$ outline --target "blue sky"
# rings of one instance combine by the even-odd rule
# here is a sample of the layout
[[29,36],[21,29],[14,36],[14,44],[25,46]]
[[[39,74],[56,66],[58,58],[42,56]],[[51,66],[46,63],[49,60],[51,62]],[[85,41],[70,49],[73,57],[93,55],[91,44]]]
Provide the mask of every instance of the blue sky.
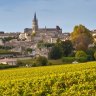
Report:
[[19,31],[23,32],[24,28],[31,28],[32,24],[32,20],[35,12],[37,13],[38,23],[39,21],[39,27],[45,27],[45,26],[49,28],[52,27],[52,28],[58,25],[63,29],[63,32],[72,32],[74,26],[79,24],[83,24],[84,25],[89,29],[91,30],[96,29],[96,0],[0,0],[0,31],[11,32],[15,32]]

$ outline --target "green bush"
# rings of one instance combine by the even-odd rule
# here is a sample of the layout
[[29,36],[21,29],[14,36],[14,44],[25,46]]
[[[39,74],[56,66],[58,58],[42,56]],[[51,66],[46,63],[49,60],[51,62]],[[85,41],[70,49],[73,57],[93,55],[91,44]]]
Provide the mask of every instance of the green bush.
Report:
[[4,64],[0,64],[0,69],[4,69],[13,68],[19,67],[16,65],[12,65]]
[[18,66],[26,66],[27,65],[31,67],[31,66],[34,67],[36,66],[35,61],[35,59],[27,59],[23,60],[18,60],[17,63]]
[[48,63],[48,59],[47,58],[43,56],[38,56],[40,57],[37,57],[35,61],[37,61],[34,63],[38,66],[46,66]]
[[53,65],[52,62],[48,62],[48,65]]
[[63,62],[68,63],[73,63],[71,62],[75,61],[75,57],[63,57],[62,60]]
[[95,58],[93,58],[95,57],[91,55],[87,55],[87,61],[94,61]]
[[75,55],[76,60],[79,62],[86,62],[87,60],[87,54],[83,51],[77,51]]
[[18,66],[25,66],[26,64],[26,63],[20,60],[18,60],[17,63]]
[[76,58],[76,61],[80,62],[83,63],[81,62],[86,62],[87,60],[87,58],[85,57],[80,57]]
[[22,60],[18,60],[17,63],[18,66],[26,66],[26,65],[30,67],[42,66],[46,66],[48,63],[48,61],[46,57],[40,56],[39,57],[32,59]]

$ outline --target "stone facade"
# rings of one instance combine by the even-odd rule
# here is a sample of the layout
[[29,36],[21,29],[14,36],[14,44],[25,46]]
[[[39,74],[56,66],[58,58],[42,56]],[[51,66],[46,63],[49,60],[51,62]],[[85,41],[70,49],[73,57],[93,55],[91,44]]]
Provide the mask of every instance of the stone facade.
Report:
[[[35,12],[34,17],[32,21],[32,28],[26,28],[24,29],[24,33],[22,33],[19,35],[19,39],[22,40],[18,42],[22,42],[23,41],[24,42],[29,41],[27,46],[29,45],[31,49],[32,48],[33,49],[32,54],[32,56],[40,55],[43,56],[48,57],[49,48],[48,50],[48,48],[44,48],[44,47],[40,49],[37,47],[38,42],[43,41],[45,43],[56,43],[56,42],[58,38],[63,41],[71,39],[70,38],[70,33],[62,33],[62,29],[58,26],[57,26],[54,28],[47,28],[46,26],[43,28],[39,28],[38,21],[37,16],[36,18],[36,14]],[[24,44],[25,46],[26,49],[26,43]],[[22,45],[23,47],[23,42]],[[20,48],[19,44],[18,45]],[[31,44],[33,45],[30,45]]]
[[1,32],[3,33],[1,33],[0,31],[0,38],[6,38],[11,37],[18,38],[18,37],[20,33],[18,32],[14,32],[8,33],[10,32],[6,33]]
[[57,38],[59,38],[59,36],[62,36],[62,29],[58,26],[55,27],[57,28],[45,28],[47,27],[43,28],[39,28],[38,23],[37,16],[36,18],[36,14],[35,12],[34,18],[32,22],[32,28],[26,28],[24,29],[24,33],[21,33],[19,36],[20,39],[23,40],[21,39],[26,39],[28,41],[32,41],[36,43],[42,40],[45,42],[51,43],[55,43]]

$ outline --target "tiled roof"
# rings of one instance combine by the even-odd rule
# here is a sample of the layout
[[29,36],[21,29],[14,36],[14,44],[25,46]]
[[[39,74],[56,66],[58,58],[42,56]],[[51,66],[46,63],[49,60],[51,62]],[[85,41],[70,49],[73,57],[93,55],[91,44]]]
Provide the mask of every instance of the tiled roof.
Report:
[[10,59],[6,58],[4,59],[0,59],[0,62],[9,62],[18,61],[15,59]]

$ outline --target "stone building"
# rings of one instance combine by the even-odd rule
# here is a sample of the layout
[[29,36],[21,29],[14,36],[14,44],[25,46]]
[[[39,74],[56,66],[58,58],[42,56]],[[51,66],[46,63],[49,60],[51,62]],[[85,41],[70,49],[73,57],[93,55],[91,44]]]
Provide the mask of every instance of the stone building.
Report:
[[5,32],[0,32],[0,38],[8,38],[9,37],[18,38],[18,37],[20,33],[21,32],[9,32],[3,33]]
[[[26,28],[24,29],[24,33],[22,33],[19,35],[19,39],[20,39],[22,40],[18,42],[22,42],[21,41],[25,42],[30,43],[28,42],[32,43],[30,48],[31,48],[35,51],[32,51],[32,56],[40,55],[43,56],[48,57],[48,55],[49,49],[44,47],[39,49],[38,46],[37,46],[40,41],[42,42],[43,40],[43,43],[56,43],[58,38],[62,40],[63,41],[68,40],[70,36],[70,34],[68,33],[64,34],[66,33],[62,33],[62,29],[58,26],[57,26],[54,28],[47,28],[46,26],[43,28],[39,28],[38,20],[36,16],[36,12],[34,15],[34,17],[32,21],[32,28]],[[26,44],[26,45],[24,44],[25,46],[29,46]],[[23,47],[23,43],[21,44]],[[18,45],[19,47],[19,44]]]
[[[44,40],[42,41],[52,43],[53,42],[52,39],[53,41],[55,37],[55,39],[58,38],[59,34],[62,34],[62,29],[58,26],[55,27],[57,28],[46,28],[48,27],[43,28],[39,28],[38,21],[37,16],[36,18],[36,14],[35,12],[34,17],[32,23],[32,28],[26,28],[24,29],[24,33],[21,33],[19,36],[20,39],[22,39],[20,40],[25,39],[29,41],[37,42],[41,40]],[[55,40],[54,43],[56,42]]]

